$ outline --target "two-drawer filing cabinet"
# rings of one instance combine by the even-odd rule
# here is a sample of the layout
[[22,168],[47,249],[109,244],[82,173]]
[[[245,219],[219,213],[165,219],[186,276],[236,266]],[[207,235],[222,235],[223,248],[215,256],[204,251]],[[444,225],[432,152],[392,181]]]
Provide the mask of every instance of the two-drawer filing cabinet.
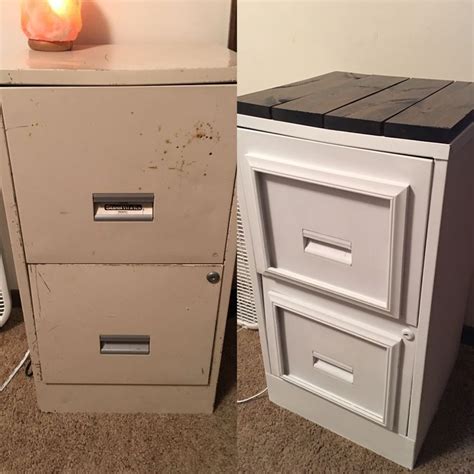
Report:
[[49,411],[174,412],[213,412],[235,257],[235,227],[234,192],[236,165],[235,56],[223,47],[171,44],[158,46],[83,46],[71,52],[52,54],[28,51],[11,51],[11,57],[2,58],[0,145],[4,196],[40,409]]
[[337,72],[238,98],[238,137],[239,199],[249,246],[262,346],[270,400],[409,468],[413,467],[456,358],[474,266],[474,129],[473,120],[474,85],[470,83],[366,75]]

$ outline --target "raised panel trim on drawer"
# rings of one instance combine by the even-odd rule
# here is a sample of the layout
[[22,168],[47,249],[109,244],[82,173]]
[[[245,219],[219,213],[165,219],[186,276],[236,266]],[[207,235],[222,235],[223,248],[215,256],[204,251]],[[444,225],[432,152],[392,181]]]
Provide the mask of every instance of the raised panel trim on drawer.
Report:
[[[355,322],[350,323],[345,320],[326,314],[302,304],[293,298],[284,296],[271,290],[266,293],[270,309],[267,307],[266,321],[268,328],[268,340],[272,374],[288,382],[312,393],[356,414],[368,419],[388,429],[393,429],[395,411],[396,405],[401,339],[385,332],[379,331],[375,328],[368,329],[367,326],[360,325]],[[292,313],[354,337],[360,340],[366,341],[379,347],[385,351],[385,364],[386,368],[383,413],[379,414],[356,404],[337,395],[291,375],[285,374],[283,356],[281,344],[282,336],[278,313],[278,308],[286,310]],[[341,370],[348,370],[343,365]]]
[[[246,154],[246,158],[250,172],[248,177],[251,183],[252,201],[256,206],[250,206],[249,213],[253,222],[255,251],[257,270],[263,274],[268,274],[291,282],[295,282],[352,303],[368,307],[396,318],[400,318],[400,312],[403,276],[403,270],[405,235],[405,226],[407,211],[407,196],[410,186],[405,183],[395,183],[384,180],[370,179],[364,177],[321,169],[299,166],[285,161],[256,154]],[[387,242],[389,259],[387,266],[387,287],[386,298],[381,300],[373,298],[367,295],[319,280],[307,277],[272,265],[270,254],[265,235],[265,224],[261,204],[261,194],[259,189],[258,178],[258,173],[277,176],[361,195],[378,198],[387,201],[389,206],[389,241]]]

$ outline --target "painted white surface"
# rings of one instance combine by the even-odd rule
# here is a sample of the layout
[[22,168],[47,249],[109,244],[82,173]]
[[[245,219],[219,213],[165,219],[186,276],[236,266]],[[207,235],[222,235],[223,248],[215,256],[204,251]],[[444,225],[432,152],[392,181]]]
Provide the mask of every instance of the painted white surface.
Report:
[[[262,286],[265,290],[263,297],[268,299],[266,293],[271,291],[291,299],[297,303],[311,307],[316,311],[325,315],[347,327],[352,327],[355,323],[360,329],[369,333],[376,332],[389,338],[402,339],[402,349],[400,357],[400,364],[405,368],[399,374],[397,381],[398,392],[393,397],[391,402],[394,406],[394,414],[392,431],[405,436],[407,435],[412,384],[412,369],[417,346],[418,332],[417,328],[407,326],[392,318],[385,318],[376,313],[368,311],[364,308],[349,305],[338,300],[295,285],[272,278],[261,277]],[[265,341],[265,348],[268,339],[268,356],[272,358],[265,372],[278,375],[279,366],[274,361],[280,356],[272,349],[276,349],[274,326],[271,321],[271,317],[268,313],[264,319],[266,328]],[[410,331],[413,337],[410,341],[404,334],[406,330]],[[352,355],[353,363],[359,363],[356,356]],[[353,374],[357,379],[357,373],[355,369]],[[314,348],[316,352],[322,352]],[[329,350],[334,350],[329,346]]]
[[[298,295],[290,283],[271,279],[259,268],[259,242],[248,229],[248,221],[252,222],[252,202],[254,195],[246,185],[249,181],[246,177],[240,183],[245,198],[242,213],[247,216],[247,230],[252,246],[250,265],[257,281],[255,287],[260,331],[270,400],[366,447],[408,468],[412,468],[437,408],[456,357],[461,333],[472,265],[472,225],[463,236],[465,215],[473,206],[470,182],[472,163],[467,161],[472,145],[474,126],[470,126],[449,147],[449,159],[435,160],[431,202],[423,220],[428,221],[420,311],[418,327],[409,329],[395,320],[390,321],[371,312],[342,303],[308,288]],[[311,327],[297,327],[289,314],[303,314],[308,319],[335,318],[340,325],[349,325],[352,319],[369,331],[387,330],[401,335],[405,349],[401,358],[396,364],[401,368],[397,395],[408,393],[409,409],[400,397],[395,412],[396,422],[391,430],[376,425],[373,421],[364,420],[360,413],[351,413],[330,396],[341,396],[333,391],[326,397],[317,392],[319,382],[314,379],[305,384],[291,380],[291,364],[285,363],[285,353],[293,352],[293,358],[303,379],[313,379],[305,366],[307,357],[302,358],[299,346],[293,342],[300,339],[302,346],[307,345]],[[268,289],[295,301],[284,308],[289,315],[280,318],[280,331],[271,310],[272,303],[267,295]],[[344,370],[350,374],[351,363],[341,353],[330,353],[326,362]],[[239,139],[238,160],[240,175],[245,174],[248,146]],[[286,130],[279,131],[289,141],[298,136],[289,123]],[[250,133],[254,142],[264,133],[240,129],[239,134]],[[420,155],[429,158],[430,147],[426,146]],[[333,345],[325,345],[326,352],[333,350]],[[355,167],[360,162],[354,153]],[[300,138],[306,138],[303,126]],[[360,358],[361,350],[352,350]],[[266,298],[265,310],[261,299]],[[328,339],[335,341],[334,336],[328,335]],[[308,354],[310,362],[314,359]]]
[[288,382],[313,393],[361,416],[392,430],[395,411],[395,400],[400,361],[400,347],[402,340],[400,331],[390,333],[381,331],[377,326],[367,327],[363,325],[355,318],[350,318],[350,311],[345,310],[348,317],[344,318],[339,314],[330,314],[324,306],[315,306],[315,301],[309,293],[297,294],[295,298],[288,295],[289,286],[280,293],[269,289],[271,281],[264,277],[263,284],[265,303],[265,315],[268,327],[269,346],[272,359],[273,374]]
[[315,396],[311,393],[272,375],[267,375],[267,382],[269,390],[269,398],[272,402],[322,426],[387,458],[410,469],[413,467],[415,445],[414,441],[391,431],[358,415],[347,410],[343,410],[338,406],[325,399]]
[[246,128],[268,132],[273,134],[293,137],[325,143],[391,153],[395,153],[446,160],[449,158],[450,148],[449,144],[418,141],[404,139],[362,134],[319,128],[274,120],[269,120],[257,117],[242,115],[237,115],[237,125],[242,128]]
[[[135,44],[169,42],[214,44],[225,48],[228,42],[231,6],[231,0],[83,0],[83,17],[84,27],[77,40],[77,44]],[[5,49],[18,49],[29,54],[26,44],[26,38],[20,28],[20,13],[19,0],[0,0],[0,65],[3,59]],[[1,193],[1,175],[0,178],[0,249],[3,248],[9,284],[11,288],[18,288],[16,280]]]
[[446,169],[443,163],[436,162],[433,184],[431,211],[428,226],[427,251],[425,257],[425,278],[421,295],[420,332],[428,335],[427,349],[415,360],[415,374],[413,390],[413,410],[415,415],[410,423],[409,435],[418,437],[417,450],[420,449],[457,358],[458,350],[462,327],[462,318],[471,285],[474,257],[473,249],[474,233],[474,220],[466,221],[466,215],[472,216],[474,212],[474,196],[471,178],[474,172],[474,163],[471,158],[474,144],[474,125],[471,125],[464,133],[460,140],[460,146],[453,147],[453,155]]
[[239,95],[299,80],[337,70],[346,71],[439,79],[474,80],[473,44],[474,40],[474,3],[470,0],[430,0],[422,1],[400,0],[315,0],[311,1],[293,0],[240,0],[238,7]]
[[[327,144],[256,131],[239,129],[238,137],[241,157],[241,174],[246,194],[251,201],[248,205],[252,236],[258,271],[299,284],[415,325],[421,280],[427,214],[429,205],[432,162],[428,160]],[[320,233],[350,242],[353,247],[353,261],[350,266],[304,253],[302,230]],[[405,193],[408,189],[408,206],[405,213]],[[365,136],[359,133],[359,144],[363,143]],[[254,204],[261,200],[267,204],[259,207]],[[406,223],[407,246],[403,244]],[[261,122],[274,123],[270,119]]]

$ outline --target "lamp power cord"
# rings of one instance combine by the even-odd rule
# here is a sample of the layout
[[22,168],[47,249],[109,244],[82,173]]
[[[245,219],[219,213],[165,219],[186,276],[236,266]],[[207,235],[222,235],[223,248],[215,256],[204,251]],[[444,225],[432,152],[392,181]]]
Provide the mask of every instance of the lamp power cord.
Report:
[[[251,396],[244,399],[238,400],[237,399],[237,404],[241,404],[246,403],[255,399],[259,397],[268,391],[268,387],[267,387],[262,390],[254,395]],[[245,330],[248,329],[244,326],[241,326],[237,331],[237,333],[242,332],[240,331]]]
[[30,355],[30,351],[28,350],[20,362],[8,377],[5,382],[1,385],[0,390],[0,392],[3,392],[19,371],[25,363],[26,362]]

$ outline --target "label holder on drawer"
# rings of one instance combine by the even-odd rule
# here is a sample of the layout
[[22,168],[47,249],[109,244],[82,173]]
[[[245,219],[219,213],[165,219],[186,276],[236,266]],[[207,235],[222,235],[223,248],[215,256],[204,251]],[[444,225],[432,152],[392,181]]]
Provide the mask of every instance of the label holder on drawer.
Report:
[[122,222],[127,221],[153,221],[154,217],[154,194],[150,193],[93,193],[93,209],[95,221],[118,221]]

